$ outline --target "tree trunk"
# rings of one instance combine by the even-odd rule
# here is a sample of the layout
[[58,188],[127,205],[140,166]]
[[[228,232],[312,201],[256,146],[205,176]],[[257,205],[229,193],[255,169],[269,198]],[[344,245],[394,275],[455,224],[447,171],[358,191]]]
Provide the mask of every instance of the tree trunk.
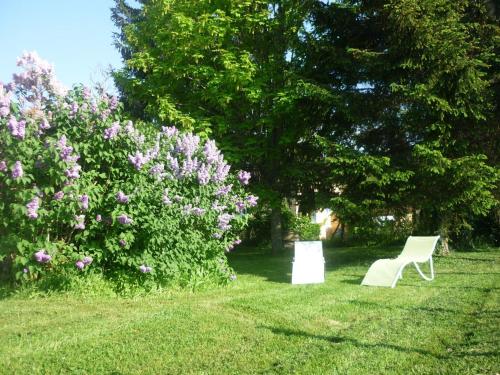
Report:
[[441,224],[441,226],[439,232],[441,239],[442,249],[441,253],[443,254],[441,255],[449,255],[450,253],[448,241],[449,241],[449,233],[448,226],[445,224]]
[[273,207],[271,213],[271,232],[272,254],[274,255],[278,254],[282,250],[283,246],[282,237],[281,214],[281,209],[278,207]]

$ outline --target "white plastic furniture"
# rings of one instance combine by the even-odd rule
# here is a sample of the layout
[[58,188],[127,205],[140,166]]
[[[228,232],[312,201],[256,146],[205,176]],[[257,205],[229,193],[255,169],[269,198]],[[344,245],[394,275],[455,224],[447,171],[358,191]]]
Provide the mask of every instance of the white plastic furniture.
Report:
[[294,258],[292,268],[292,284],[303,284],[324,283],[324,269],[325,261],[323,256],[322,243],[321,241],[296,241],[294,244]]
[[[428,281],[434,280],[434,272],[432,256],[440,236],[410,236],[407,240],[401,254],[396,259],[382,259],[378,260],[372,264],[360,285],[383,286],[394,288],[398,280],[402,278],[402,272],[407,265],[413,263],[421,277]],[[419,267],[418,263],[423,263],[429,261],[430,269],[430,276],[426,276]]]

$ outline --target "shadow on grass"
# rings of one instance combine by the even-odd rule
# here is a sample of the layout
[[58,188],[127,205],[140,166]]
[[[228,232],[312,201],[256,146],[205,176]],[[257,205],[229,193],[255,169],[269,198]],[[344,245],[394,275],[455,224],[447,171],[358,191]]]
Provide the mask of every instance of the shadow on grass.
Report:
[[[279,255],[271,255],[267,249],[259,248],[242,248],[232,253],[228,254],[229,264],[233,267],[237,274],[246,274],[264,277],[267,281],[279,283],[290,283],[293,258],[293,249],[286,249]],[[394,257],[401,251],[400,247],[383,248],[379,247],[345,247],[341,248],[328,248],[324,249],[325,264],[325,272],[339,270],[343,268],[360,266],[368,268],[371,263],[376,260],[385,257]]]
[[311,338],[326,341],[332,344],[344,344],[342,343],[350,344],[363,349],[387,349],[405,353],[417,353],[422,355],[429,356],[439,359],[449,359],[449,356],[437,354],[433,352],[416,348],[408,348],[387,343],[370,343],[362,342],[356,339],[343,336],[332,336],[312,334],[307,332],[293,329],[289,329],[264,326],[260,326],[259,328],[267,329],[276,334],[292,337],[296,337]]

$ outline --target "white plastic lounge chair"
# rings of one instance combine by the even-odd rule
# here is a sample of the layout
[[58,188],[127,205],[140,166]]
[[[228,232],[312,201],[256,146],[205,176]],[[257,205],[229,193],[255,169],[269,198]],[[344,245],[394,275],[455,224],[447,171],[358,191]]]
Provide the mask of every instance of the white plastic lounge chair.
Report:
[[[360,285],[383,286],[394,288],[398,280],[402,278],[402,274],[403,270],[408,264],[413,263],[421,277],[428,281],[434,280],[434,273],[432,255],[435,249],[437,243],[440,237],[438,236],[410,236],[407,240],[402,252],[396,259],[382,259],[378,260],[372,264]],[[417,263],[423,263],[429,261],[430,265],[430,278],[422,272]]]

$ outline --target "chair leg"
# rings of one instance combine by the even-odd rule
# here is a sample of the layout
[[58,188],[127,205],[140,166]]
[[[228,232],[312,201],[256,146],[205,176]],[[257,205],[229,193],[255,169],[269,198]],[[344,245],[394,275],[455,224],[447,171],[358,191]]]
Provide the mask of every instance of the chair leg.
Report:
[[430,277],[427,277],[421,270],[416,262],[413,262],[417,270],[421,277],[428,281],[432,281],[434,278],[434,273],[432,255],[429,259],[430,266],[430,270],[431,274]]

